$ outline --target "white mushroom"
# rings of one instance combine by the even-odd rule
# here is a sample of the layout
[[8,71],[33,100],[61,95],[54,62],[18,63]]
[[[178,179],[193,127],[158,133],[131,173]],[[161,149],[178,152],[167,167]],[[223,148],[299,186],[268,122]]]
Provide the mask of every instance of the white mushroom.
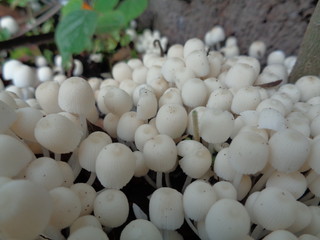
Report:
[[108,227],[113,228],[121,226],[127,220],[129,213],[129,205],[128,200],[126,196],[122,191],[114,189],[105,189],[96,196],[94,203],[94,214],[102,225]]

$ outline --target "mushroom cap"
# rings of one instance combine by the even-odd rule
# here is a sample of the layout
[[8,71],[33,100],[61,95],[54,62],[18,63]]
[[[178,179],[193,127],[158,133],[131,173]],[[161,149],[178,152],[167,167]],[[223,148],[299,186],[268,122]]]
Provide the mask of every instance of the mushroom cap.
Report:
[[0,133],[3,133],[7,131],[10,127],[16,120],[17,119],[17,115],[14,109],[15,108],[13,108],[4,102],[0,100]]
[[112,69],[112,75],[115,80],[121,81],[125,79],[131,79],[132,73],[132,69],[127,63],[123,62],[119,62],[115,64]]
[[98,194],[94,202],[94,214],[98,219],[103,226],[114,228],[114,227],[118,227],[126,221],[129,214],[129,205],[128,200],[126,196],[122,191],[114,189],[106,189]]
[[177,150],[178,155],[183,157],[189,155],[190,155],[199,150],[206,149],[206,147],[201,143],[197,141],[188,139],[187,139],[180,141],[177,145]]
[[241,174],[254,174],[262,170],[266,165],[268,161],[269,157],[269,152],[270,152],[267,140],[258,134],[253,132],[240,132],[232,141],[229,147],[229,157],[228,159],[230,163],[235,170],[237,172]]
[[286,121],[282,113],[281,113],[277,110],[273,108],[263,108],[259,114],[258,124],[258,128],[263,129],[268,129],[276,131],[283,130],[286,128]]
[[[219,109],[223,111],[230,111],[231,109],[231,105],[233,101],[233,96],[232,92],[228,89],[224,88],[217,88],[210,93],[208,100],[206,104],[206,107],[211,108],[215,108]],[[206,83],[205,80],[204,83]]]
[[272,166],[279,171],[288,173],[298,171],[303,165],[307,159],[310,151],[311,146],[310,142],[307,137],[306,137],[301,133],[296,130],[292,129],[285,129],[279,131],[272,135],[269,140],[270,152],[270,158],[269,160]]
[[279,188],[271,187],[267,187],[262,190],[255,200],[253,207],[253,212],[254,218],[257,222],[261,226],[268,230],[273,230],[284,229],[292,225],[295,219],[296,201],[290,192]]
[[301,94],[300,101],[301,101],[305,102],[313,97],[318,96],[320,95],[320,78],[316,76],[308,75],[310,76],[304,76],[300,78],[296,81],[295,86],[299,89]]
[[134,151],[133,153],[135,157],[136,165],[134,175],[135,177],[139,177],[147,175],[149,168],[147,166],[142,152],[138,151]]
[[250,227],[250,218],[248,213],[246,209],[242,204],[235,200],[229,199],[221,199],[214,203],[209,210],[205,219],[205,228],[207,232],[210,239],[228,240],[229,239],[242,239],[249,233]]
[[219,177],[227,181],[232,181],[234,177],[235,173],[235,171],[233,167],[231,165],[228,159],[229,157],[229,147],[225,148],[224,148],[218,152],[215,158],[214,165],[214,171],[217,175]]
[[47,66],[44,66],[37,68],[37,77],[40,82],[43,82],[52,80],[53,74],[53,72],[51,68]]
[[83,133],[82,133],[81,129],[70,120],[64,116],[57,114],[49,114],[38,121],[35,127],[34,133],[35,137],[40,144],[51,151],[55,153],[68,153],[73,151],[77,147],[80,142]]
[[103,122],[103,127],[110,136],[114,138],[117,138],[117,126],[120,118],[119,116],[112,113],[109,113],[104,117]]
[[182,100],[184,105],[188,107],[193,108],[200,106],[204,106],[207,102],[208,98],[208,92],[207,88],[205,84],[201,79],[197,78],[191,78],[185,82],[181,89],[181,94]]
[[68,240],[85,240],[89,239],[102,240],[109,240],[109,239],[106,233],[101,229],[96,227],[90,226],[86,226],[79,229],[78,229],[69,235]]
[[307,183],[306,179],[304,175],[297,171],[296,172],[286,173],[275,171],[268,179],[266,183],[266,187],[276,187],[287,190],[288,191],[296,198],[294,199],[299,199],[305,192],[307,188]]
[[37,141],[34,135],[34,130],[37,123],[43,116],[43,113],[38,109],[33,108],[29,107],[24,107],[26,108],[20,108],[16,110],[17,120],[12,124],[11,129],[21,138],[25,140],[33,142],[37,142]]
[[99,153],[96,160],[96,173],[99,180],[104,187],[120,189],[126,185],[130,181],[134,174],[135,168],[135,158],[130,148],[123,144],[119,143],[112,143],[105,146]]
[[102,227],[96,216],[90,215],[83,215],[85,216],[81,216],[74,221],[70,227],[70,234],[71,234],[77,230],[86,226],[90,226],[102,229]]
[[146,141],[159,134],[158,130],[153,126],[149,124],[142,124],[136,129],[134,137],[134,141],[136,146],[138,150],[142,151],[143,149],[143,147]]
[[132,99],[128,93],[122,89],[118,87],[112,86],[110,86],[105,89],[104,95],[103,93],[104,104],[108,111],[120,116],[125,113],[131,110],[133,106],[133,102]]
[[74,114],[85,115],[91,111],[95,104],[95,99],[93,91],[91,87],[87,81],[82,78],[78,77],[70,77],[64,81],[60,86],[58,96],[58,103],[61,109]]
[[184,107],[178,104],[165,104],[159,109],[157,114],[156,117],[156,127],[160,134],[166,134],[174,139],[179,137],[185,132],[187,125],[188,118],[187,113]]
[[92,213],[94,201],[96,197],[97,194],[94,188],[90,185],[86,183],[75,183],[77,184],[73,184],[70,188],[74,193],[76,193],[80,200],[81,205],[81,209],[80,216],[87,215]]
[[151,239],[156,240],[162,240],[162,236],[160,232],[156,226],[151,222],[143,219],[137,219],[132,221],[128,224],[125,227],[122,231],[120,236],[120,240],[149,240]]
[[96,163],[96,159],[99,153],[102,149],[102,148],[111,143],[112,143],[112,140],[108,134],[104,132],[100,131],[90,133],[87,138],[86,138],[80,143],[79,148],[78,155],[80,166],[88,171],[93,172],[95,172]]
[[180,89],[173,87],[171,87],[166,90],[159,99],[159,108],[163,106],[165,104],[169,104],[167,103],[174,104],[178,104],[183,105],[181,94],[181,93]]
[[300,201],[296,201],[296,216],[294,222],[291,226],[287,228],[287,230],[293,233],[295,233],[299,232],[308,226],[311,222],[312,218],[312,214],[310,209],[307,205]]
[[79,198],[77,194],[75,193],[70,189],[66,187],[58,187],[53,189],[49,192],[53,201],[53,210],[50,221],[50,224],[58,229],[62,229],[68,227],[79,217],[81,210],[81,203]]
[[170,57],[172,58],[167,58],[163,64],[161,70],[161,72],[165,80],[169,82],[174,83],[176,80],[176,72],[180,70],[185,67],[185,63],[181,58],[175,57]]
[[184,173],[192,178],[199,178],[203,176],[210,168],[212,164],[212,157],[210,151],[205,147],[202,148],[190,154],[185,155],[184,157],[179,160],[179,164]]
[[201,39],[197,38],[191,38],[186,41],[184,45],[183,52],[184,59],[192,52],[196,50],[204,50],[205,48],[204,42]]
[[5,134],[0,134],[0,176],[7,177],[14,177],[18,175],[35,157],[33,153],[24,143],[13,137]]
[[137,117],[142,120],[147,120],[155,116],[156,116],[158,107],[158,101],[155,94],[153,92],[143,88],[143,89],[140,90],[140,95],[139,99],[137,103]]
[[48,192],[42,187],[27,180],[13,180],[3,184],[0,188],[0,206],[1,210],[0,221],[0,235],[6,239],[22,239],[31,240],[36,238],[45,228],[48,224],[52,213],[52,204],[53,202]]
[[134,140],[135,133],[138,127],[145,123],[144,122],[144,121],[138,117],[138,113],[133,111],[132,111],[122,114],[118,122],[117,127],[117,137],[121,139],[129,142],[133,142]]
[[145,142],[143,149],[143,155],[147,166],[152,170],[158,172],[168,172],[172,170],[176,164],[177,160],[177,149],[175,143],[172,138],[168,136],[163,134],[159,134]]
[[22,64],[20,65],[18,65],[17,68],[13,74],[13,78],[12,80],[14,85],[18,87],[24,88],[25,87],[33,87],[36,82],[37,77],[34,69],[26,65]]
[[160,229],[170,230],[174,230],[180,228],[184,221],[183,202],[182,198],[182,194],[176,190],[168,187],[162,187],[155,190],[151,196],[149,204],[149,213],[151,222]]
[[266,44],[262,41],[255,41],[250,44],[248,52],[248,55],[255,58],[260,59],[265,55],[266,51]]
[[217,200],[218,199],[217,195],[214,190],[210,184],[204,181],[200,180],[196,180],[188,185],[185,190],[183,194],[183,203],[185,215],[191,219],[197,221],[204,219],[210,208]]
[[3,80],[10,80],[12,79],[15,72],[18,67],[19,66],[23,64],[19,61],[14,59],[10,59],[4,63],[2,68]]
[[236,91],[243,87],[249,86],[253,84],[255,82],[256,78],[256,71],[251,65],[244,63],[237,63],[233,66],[232,66],[226,74],[225,83],[229,88],[232,88],[236,90]]
[[25,178],[30,180],[42,186],[48,190],[61,186],[63,182],[63,174],[61,169],[58,164],[54,159],[47,157],[41,157],[36,159],[29,163],[25,170]]
[[42,83],[36,88],[35,95],[36,99],[37,99],[39,104],[44,111],[48,114],[53,113],[57,113],[62,111],[58,103],[58,95],[60,86],[59,83],[52,81],[47,81]]
[[285,240],[298,240],[298,239],[295,235],[290,232],[286,230],[278,229],[280,230],[277,230],[273,231],[264,237],[263,240],[276,240],[280,239]]
[[239,114],[243,111],[248,110],[255,110],[258,105],[261,101],[261,99],[260,92],[258,87],[250,86],[245,86],[247,87],[240,88],[235,94],[232,99],[231,110],[234,114]]
[[217,109],[213,109],[207,108],[199,120],[199,123],[200,135],[206,142],[213,143],[220,143],[224,142],[230,137],[233,130],[234,124],[234,120],[233,116],[230,112]]
[[207,76],[210,72],[210,65],[209,61],[207,57],[206,51],[203,49],[199,50],[191,51],[185,59],[186,65],[187,68],[191,69],[194,73],[196,77],[203,77]]
[[216,182],[213,186],[213,188],[216,193],[218,197],[218,199],[231,199],[236,200],[237,198],[237,191],[232,183],[231,183],[227,181],[218,181],[220,182]]

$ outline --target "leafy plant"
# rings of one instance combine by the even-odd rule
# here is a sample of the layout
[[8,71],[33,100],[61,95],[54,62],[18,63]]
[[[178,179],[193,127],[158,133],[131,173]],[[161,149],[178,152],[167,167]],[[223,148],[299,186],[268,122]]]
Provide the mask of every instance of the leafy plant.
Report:
[[[93,50],[93,43],[100,45],[102,41],[108,43],[107,50],[114,49],[118,42],[129,43],[126,39],[121,42],[121,32],[130,22],[132,20],[140,15],[147,8],[148,0],[94,0],[91,6],[81,0],[71,0],[62,8],[60,21],[56,29],[55,40],[64,63],[65,63],[71,58],[72,54],[78,54],[86,50]],[[101,41],[96,40],[101,38]]]

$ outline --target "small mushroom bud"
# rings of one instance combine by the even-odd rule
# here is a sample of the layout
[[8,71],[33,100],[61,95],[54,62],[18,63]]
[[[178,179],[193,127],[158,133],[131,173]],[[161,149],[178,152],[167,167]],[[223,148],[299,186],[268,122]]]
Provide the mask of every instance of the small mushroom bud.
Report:
[[183,202],[181,193],[174,189],[165,187],[155,190],[151,196],[149,204],[149,210],[150,218],[151,222],[161,229],[166,230],[173,230],[177,229],[181,227],[184,221]]
[[230,199],[221,199],[214,203],[209,210],[205,219],[205,228],[210,239],[218,239],[222,240],[233,239],[243,239],[249,233],[250,227],[250,218],[247,211],[243,205],[237,201]]
[[158,111],[156,118],[156,126],[158,131],[162,134],[166,134],[174,139],[180,137],[185,131],[187,126],[188,116],[187,118],[187,113],[184,107],[178,104],[164,104]]
[[102,225],[104,226],[113,228],[121,226],[127,220],[129,213],[129,205],[128,200],[126,196],[122,191],[114,189],[106,189],[99,193],[95,199],[94,204],[94,214]]
[[196,50],[190,53],[189,53],[185,60],[186,62],[186,67],[192,70],[194,73],[196,77],[203,77],[207,76],[210,72],[210,64],[205,51],[203,50]]
[[135,168],[135,159],[133,154],[129,147],[123,144],[119,143],[111,143],[104,147],[99,153],[96,160],[96,173],[99,180],[104,187],[120,189],[126,185],[130,181],[134,174]]
[[203,41],[197,38],[193,38],[188,40],[187,40],[184,45],[183,53],[184,59],[192,52],[196,50],[203,50],[205,49],[205,45],[204,45]]
[[244,87],[252,85],[256,79],[256,71],[253,67],[248,64],[242,63],[236,63],[235,65],[230,68],[226,75],[225,82],[226,85],[230,88],[234,88],[236,91],[241,88]]
[[199,106],[203,106],[206,104],[208,97],[208,92],[205,84],[201,79],[197,78],[193,78],[186,81],[181,90],[181,95],[184,105],[185,105],[191,109]]
[[266,51],[266,44],[262,41],[254,41],[254,43],[253,41],[249,47],[248,54],[248,55],[255,58],[260,59],[265,55]]
[[200,135],[204,140],[210,143],[220,143],[224,142],[230,137],[233,130],[234,124],[234,120],[233,116],[230,112],[226,111],[222,111],[218,109],[210,109],[208,107],[199,120],[199,123]]
[[131,79],[132,75],[132,70],[127,63],[123,62],[118,62],[120,63],[115,64],[112,69],[112,75],[115,80],[120,81],[124,80],[125,79]]

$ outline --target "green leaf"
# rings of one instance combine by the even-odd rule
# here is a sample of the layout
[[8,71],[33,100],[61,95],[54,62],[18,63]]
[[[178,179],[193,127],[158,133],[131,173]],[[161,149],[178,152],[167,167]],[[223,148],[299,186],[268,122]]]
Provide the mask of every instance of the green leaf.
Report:
[[127,23],[141,15],[145,10],[146,9],[148,4],[148,0],[124,0],[119,6],[117,9],[121,11],[125,15]]
[[82,8],[83,1],[81,0],[70,0],[61,10],[61,12],[63,17],[74,11],[79,10],[83,9]]
[[94,11],[82,10],[76,10],[78,11],[71,12],[62,19],[58,25],[56,30],[55,39],[61,55],[62,55],[65,61],[68,58],[73,54],[77,54],[91,47],[91,38],[96,29],[97,19],[97,15]]
[[21,59],[26,58],[34,55],[33,54],[33,53],[31,49],[27,47],[18,47],[11,51],[10,56],[10,58],[15,59]]
[[131,39],[129,35],[125,34],[120,40],[120,44],[122,47],[127,46],[128,46],[131,41]]
[[0,27],[0,41],[4,41],[9,39],[11,34],[10,33],[8,29],[7,28],[3,28],[1,29]]
[[95,0],[94,2],[93,9],[99,12],[101,12],[103,13],[111,10],[118,4],[119,0]]
[[110,33],[110,32],[118,30],[122,28],[126,25],[126,19],[122,12],[118,11],[110,11],[112,12],[107,12],[99,16],[96,32],[97,33],[99,34],[104,33]]

